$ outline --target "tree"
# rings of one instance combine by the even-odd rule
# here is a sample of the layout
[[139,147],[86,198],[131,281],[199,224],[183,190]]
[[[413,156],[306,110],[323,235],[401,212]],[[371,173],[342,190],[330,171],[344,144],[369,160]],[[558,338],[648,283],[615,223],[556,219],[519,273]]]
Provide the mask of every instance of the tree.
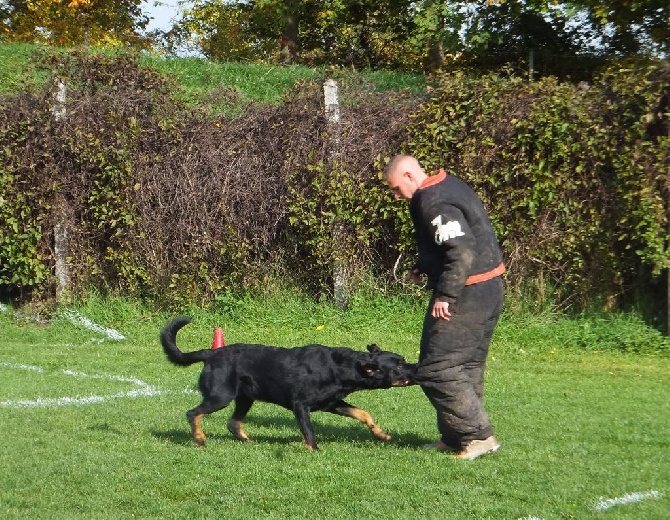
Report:
[[574,0],[573,5],[585,9],[588,13],[590,22],[601,34],[603,43],[609,52],[624,55],[631,55],[643,52],[652,52],[668,56],[670,52],[670,3],[666,0],[610,0],[606,1],[590,0]]
[[424,0],[414,5],[413,30],[409,37],[414,50],[425,56],[424,64],[426,69],[431,70],[439,69],[443,66],[446,54],[453,57],[463,50],[462,42],[459,32],[465,21],[465,12],[454,2],[442,2],[438,0]]
[[60,45],[72,45],[89,43],[114,45],[129,44],[137,46],[146,46],[146,40],[138,33],[147,26],[149,18],[141,13],[140,5],[143,0],[5,0],[0,2],[0,13],[5,13],[2,20],[5,38],[9,40],[45,42]]
[[182,2],[182,16],[166,35],[168,47],[195,47],[207,57],[219,61],[238,61],[267,62],[271,60],[277,48],[276,36],[269,36],[278,32],[280,25],[276,18],[267,20],[268,26],[262,27],[263,23],[259,21],[258,15],[247,2],[232,2],[228,0],[196,0],[189,6]]
[[[485,47],[507,42],[508,47],[511,42],[519,43],[520,36],[529,45],[550,47],[557,52],[596,53],[603,55],[623,55],[628,56],[643,53],[669,54],[670,50],[670,3],[666,0],[576,0],[549,3],[536,0],[477,0],[459,2],[470,14],[466,29],[466,44],[476,48],[482,43],[486,43]],[[565,43],[571,43],[566,50]]]
[[[332,42],[328,53],[338,64],[362,68],[413,69],[421,67],[421,56],[414,52],[411,45],[410,36],[414,30],[413,11],[413,2],[406,0],[341,0],[333,3],[332,14],[322,28],[323,34],[322,40],[328,40]],[[319,51],[319,40],[313,42],[313,52]]]
[[298,61],[305,63],[352,65],[358,67],[403,67],[407,62],[408,35],[412,29],[411,0],[331,0],[327,1],[311,0],[197,0],[191,8],[185,10],[183,19],[176,24],[172,34],[178,39],[195,38],[206,55],[220,59],[240,59],[240,53],[234,49],[245,48],[244,59],[255,53],[256,61],[273,61],[288,64]]
[[[546,61],[555,61],[564,56],[574,57],[580,53],[580,40],[568,26],[568,18],[564,12],[559,9],[548,9],[547,4],[528,0],[509,0],[502,2],[494,2],[482,0],[478,2],[469,2],[469,15],[463,31],[464,47],[463,62],[482,68],[498,68],[504,64],[523,63],[526,68],[531,53],[544,57]],[[555,64],[553,68],[544,67],[550,73],[556,73]]]
[[241,59],[289,64],[296,62],[360,67],[423,70],[441,68],[444,59],[459,56],[461,62],[478,67],[498,67],[504,63],[527,62],[530,51],[545,56],[546,73],[555,73],[550,61],[556,58],[568,65],[577,58],[582,69],[593,68],[594,56],[627,55],[651,51],[668,53],[670,44],[670,4],[665,0],[615,0],[607,3],[594,0],[543,2],[538,0],[196,0],[172,32],[182,38],[194,36],[205,54],[216,59]]

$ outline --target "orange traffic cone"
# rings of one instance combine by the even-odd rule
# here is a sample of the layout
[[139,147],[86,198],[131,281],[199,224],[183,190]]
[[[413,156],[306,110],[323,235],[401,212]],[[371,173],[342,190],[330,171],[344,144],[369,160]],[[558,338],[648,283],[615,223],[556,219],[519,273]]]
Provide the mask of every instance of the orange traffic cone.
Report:
[[212,345],[212,349],[218,349],[224,347],[225,343],[224,342],[223,332],[221,328],[216,328],[214,332],[214,335]]

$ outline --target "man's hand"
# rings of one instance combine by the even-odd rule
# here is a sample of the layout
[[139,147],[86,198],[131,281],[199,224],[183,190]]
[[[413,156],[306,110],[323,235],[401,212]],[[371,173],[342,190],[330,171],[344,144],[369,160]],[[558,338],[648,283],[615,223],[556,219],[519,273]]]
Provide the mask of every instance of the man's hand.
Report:
[[450,303],[438,300],[435,300],[432,310],[431,314],[434,318],[438,319],[442,319],[449,320],[451,316],[449,309],[449,304]]

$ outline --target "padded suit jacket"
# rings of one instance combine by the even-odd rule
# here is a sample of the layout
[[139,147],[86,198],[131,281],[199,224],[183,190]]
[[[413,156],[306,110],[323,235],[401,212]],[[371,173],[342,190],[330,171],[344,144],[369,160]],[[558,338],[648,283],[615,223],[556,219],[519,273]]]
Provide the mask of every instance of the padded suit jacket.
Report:
[[415,267],[428,276],[427,287],[435,292],[438,299],[452,303],[457,299],[464,286],[498,276],[504,272],[500,247],[487,213],[477,194],[463,181],[440,170],[438,174],[429,178],[412,196],[409,207],[415,230],[418,247],[418,261]]

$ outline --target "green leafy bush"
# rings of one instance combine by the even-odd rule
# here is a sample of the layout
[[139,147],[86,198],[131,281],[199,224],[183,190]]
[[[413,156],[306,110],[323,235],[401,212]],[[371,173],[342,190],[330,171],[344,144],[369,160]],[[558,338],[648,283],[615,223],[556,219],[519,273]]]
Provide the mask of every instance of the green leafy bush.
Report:
[[[474,79],[462,73],[442,75],[429,101],[415,114],[410,130],[409,148],[430,170],[442,167],[472,184],[485,201],[500,237],[510,270],[507,278],[517,290],[531,279],[539,292],[551,286],[553,299],[560,305],[582,308],[596,296],[607,304],[638,281],[638,272],[645,271],[656,277],[670,265],[667,249],[667,192],[662,182],[670,151],[667,138],[648,138],[645,116],[659,99],[669,73],[658,66],[647,65],[631,70],[615,68],[604,72],[592,85],[574,85],[549,78],[530,83],[518,78],[492,75]],[[542,301],[548,295],[535,292]]]

